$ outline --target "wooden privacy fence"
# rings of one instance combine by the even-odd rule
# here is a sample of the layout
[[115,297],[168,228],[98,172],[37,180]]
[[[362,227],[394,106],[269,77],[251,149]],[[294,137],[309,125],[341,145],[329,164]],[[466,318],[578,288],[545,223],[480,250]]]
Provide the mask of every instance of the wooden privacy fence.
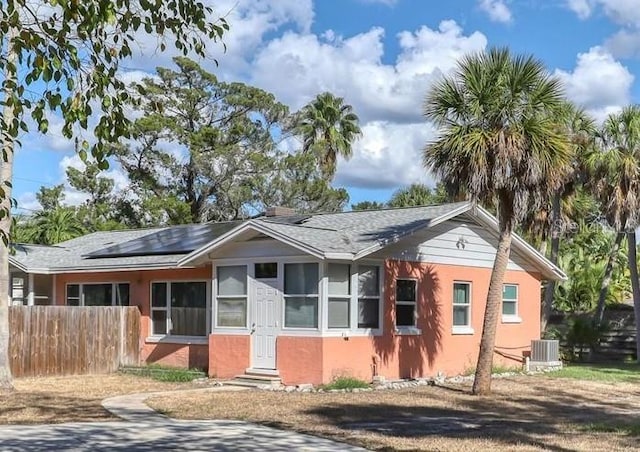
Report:
[[9,311],[9,354],[12,372],[15,377],[82,374],[94,374],[114,372],[122,365],[138,365],[140,352],[140,313],[137,307],[78,307],[56,306],[10,306]]

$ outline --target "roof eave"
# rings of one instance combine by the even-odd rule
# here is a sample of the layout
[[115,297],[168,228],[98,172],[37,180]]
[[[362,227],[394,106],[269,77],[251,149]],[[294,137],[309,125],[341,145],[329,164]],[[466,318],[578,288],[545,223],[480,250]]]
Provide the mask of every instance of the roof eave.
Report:
[[[568,279],[567,275],[557,266],[550,261],[537,250],[517,234],[513,232],[512,243],[523,252],[525,258],[531,262],[540,270],[542,275],[549,279],[559,281],[564,281]],[[498,232],[499,228],[499,224],[496,218],[480,206],[475,206],[472,211],[472,215],[481,222],[487,226],[491,227],[494,231]]]
[[199,259],[207,255],[211,252],[223,245],[228,243],[247,230],[252,230],[261,233],[304,252],[320,259],[324,259],[325,256],[323,252],[300,242],[292,239],[265,226],[254,220],[249,220],[208,243],[179,260],[176,266],[182,267]]
[[355,255],[354,260],[358,260],[395,243],[415,233],[420,230],[427,229],[442,223],[448,220],[471,210],[472,206],[471,202],[468,202],[443,215],[434,218],[426,225],[418,227],[404,234],[400,235],[381,243],[379,242],[369,247],[362,250]]

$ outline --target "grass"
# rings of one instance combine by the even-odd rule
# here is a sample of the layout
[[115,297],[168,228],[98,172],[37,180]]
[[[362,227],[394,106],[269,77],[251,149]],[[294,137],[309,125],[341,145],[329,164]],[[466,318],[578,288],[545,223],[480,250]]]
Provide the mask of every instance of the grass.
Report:
[[352,377],[348,377],[344,376],[335,378],[331,383],[320,386],[324,390],[344,390],[364,388],[369,388],[372,386],[370,384],[362,380]]
[[570,364],[561,370],[548,374],[549,377],[556,378],[563,378],[612,383],[626,382],[631,383],[640,383],[640,365],[636,364],[626,363],[623,364],[617,363],[615,364]]
[[190,382],[196,379],[207,377],[206,373],[198,369],[188,369],[172,367],[156,364],[150,364],[150,365],[138,367],[127,367],[120,370],[122,373],[145,377],[149,377],[157,381],[166,382]]
[[588,424],[582,427],[582,431],[601,433],[615,433],[627,435],[632,436],[640,436],[640,424],[624,424],[620,423],[616,424],[606,423],[598,423],[594,424]]
[[377,450],[424,450],[459,451],[488,450],[497,451],[574,450],[601,450],[604,443],[609,451],[637,448],[637,426],[633,424],[640,409],[640,393],[636,384],[623,381],[613,382],[537,375],[511,377],[493,380],[493,396],[479,398],[470,394],[470,384],[438,386],[423,386],[409,389],[346,393],[290,393],[263,391],[227,392],[192,394],[176,394],[149,399],[149,405],[171,416],[182,419],[240,419],[331,438]]
[[0,394],[0,424],[27,424],[114,420],[115,418],[100,405],[103,398],[131,393],[163,391],[195,387],[187,383],[178,383],[160,382],[149,378],[119,374],[107,375],[57,377],[23,378],[14,380],[15,391]]
[[[522,366],[510,366],[494,365],[492,368],[492,374],[517,373],[523,372]],[[475,375],[476,371],[476,367],[469,367],[463,372],[462,376],[471,376]]]

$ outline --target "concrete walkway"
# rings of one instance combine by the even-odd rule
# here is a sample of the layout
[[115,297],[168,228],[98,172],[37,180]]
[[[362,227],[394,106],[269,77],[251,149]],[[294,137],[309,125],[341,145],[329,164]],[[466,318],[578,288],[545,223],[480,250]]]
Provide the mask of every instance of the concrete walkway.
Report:
[[[84,451],[125,451],[144,452],[174,450],[215,451],[257,450],[278,452],[301,451],[363,451],[365,450],[329,440],[240,421],[197,421],[175,420],[154,411],[143,402],[150,397],[168,394],[160,392],[128,395],[110,398],[102,401],[105,408],[123,420],[114,422],[53,424],[49,425],[22,425],[0,426],[0,451],[53,451],[57,450]],[[189,391],[243,390],[245,388],[217,387]]]

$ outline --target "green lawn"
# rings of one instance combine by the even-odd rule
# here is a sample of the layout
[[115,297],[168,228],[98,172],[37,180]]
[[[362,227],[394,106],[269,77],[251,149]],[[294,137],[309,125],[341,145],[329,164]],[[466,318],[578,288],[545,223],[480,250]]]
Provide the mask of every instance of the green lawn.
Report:
[[615,363],[613,364],[568,364],[565,368],[560,371],[549,373],[548,376],[556,378],[567,378],[614,383],[619,382],[640,383],[640,365],[636,364]]

